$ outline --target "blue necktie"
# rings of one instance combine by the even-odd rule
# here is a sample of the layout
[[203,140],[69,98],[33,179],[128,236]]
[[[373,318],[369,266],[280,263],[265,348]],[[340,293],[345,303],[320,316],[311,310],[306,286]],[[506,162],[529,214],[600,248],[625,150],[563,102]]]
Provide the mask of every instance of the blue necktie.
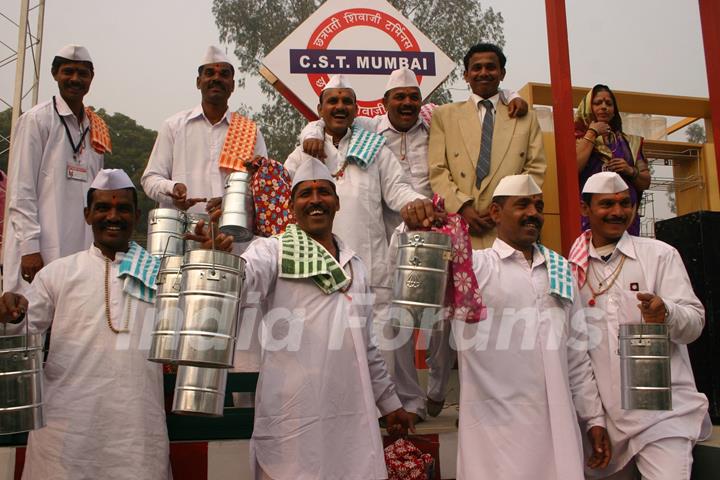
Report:
[[493,105],[490,100],[485,99],[479,102],[485,109],[482,127],[481,145],[480,152],[476,167],[476,187],[479,188],[483,179],[488,175],[490,170],[491,154],[493,130],[494,126]]

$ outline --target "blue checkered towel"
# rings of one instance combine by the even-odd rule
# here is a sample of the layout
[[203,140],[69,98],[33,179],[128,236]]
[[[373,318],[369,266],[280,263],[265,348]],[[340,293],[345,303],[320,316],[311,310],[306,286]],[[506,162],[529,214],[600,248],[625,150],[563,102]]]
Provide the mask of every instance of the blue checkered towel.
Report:
[[573,301],[573,277],[569,262],[563,256],[548,248],[538,243],[537,246],[544,257],[546,262],[550,287],[550,293],[571,302]]
[[130,247],[120,264],[119,271],[117,277],[124,278],[123,290],[129,295],[145,302],[154,303],[157,287],[155,283],[161,262],[160,258],[152,255],[135,242],[130,242]]
[[386,141],[385,137],[379,134],[368,131],[354,125],[353,124],[349,150],[346,157],[364,170],[371,165],[382,148]]

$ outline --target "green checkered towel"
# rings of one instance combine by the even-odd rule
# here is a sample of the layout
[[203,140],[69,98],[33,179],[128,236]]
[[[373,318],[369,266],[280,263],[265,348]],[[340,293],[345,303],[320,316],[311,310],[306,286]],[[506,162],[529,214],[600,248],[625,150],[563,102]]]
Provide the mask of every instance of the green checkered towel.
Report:
[[340,265],[335,259],[324,247],[314,240],[295,224],[289,224],[284,233],[276,236],[281,240],[281,271],[279,275],[281,278],[298,279],[311,278],[320,289],[327,295],[341,289],[350,283],[351,279],[346,274]]
[[354,125],[353,124],[349,150],[346,155],[348,159],[352,161],[364,170],[371,165],[382,148],[386,141],[385,137],[379,134],[368,131]]
[[537,246],[544,257],[546,262],[550,287],[550,293],[561,298],[573,302],[573,277],[569,262],[563,256],[548,248],[538,243]]

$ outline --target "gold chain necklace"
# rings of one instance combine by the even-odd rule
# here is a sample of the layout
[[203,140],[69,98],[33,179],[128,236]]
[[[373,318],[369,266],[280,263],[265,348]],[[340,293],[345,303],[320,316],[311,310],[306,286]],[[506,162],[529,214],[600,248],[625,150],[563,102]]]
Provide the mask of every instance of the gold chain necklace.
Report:
[[[599,281],[599,286],[602,286],[603,282],[607,282],[606,287],[596,291],[592,287],[589,276],[588,279],[587,284],[592,294],[592,298],[588,302],[589,307],[595,306],[596,302],[595,299],[600,296],[608,292],[609,290],[614,284],[618,278],[627,257],[623,255],[617,267],[603,280]],[[598,280],[600,276],[596,274],[592,266],[592,260],[589,264],[589,269]]]
[[110,289],[109,280],[110,266],[111,262],[109,258],[105,257],[105,280],[104,284],[105,288],[105,310],[107,325],[112,332],[116,334],[129,332],[130,301],[127,302],[127,309],[125,317],[124,327],[120,330],[115,328],[112,323],[110,311]]

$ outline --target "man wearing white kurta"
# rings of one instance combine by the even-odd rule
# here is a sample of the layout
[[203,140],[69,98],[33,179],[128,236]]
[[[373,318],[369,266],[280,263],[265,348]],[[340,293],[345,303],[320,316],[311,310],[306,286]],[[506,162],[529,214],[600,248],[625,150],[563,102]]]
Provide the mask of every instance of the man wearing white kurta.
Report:
[[[147,350],[141,348],[141,335],[153,322],[153,303],[130,293],[130,285],[137,285],[135,276],[122,278],[123,263],[143,258],[151,264],[157,261],[138,246],[128,243],[139,214],[134,188],[128,176],[120,170],[101,170],[91,186],[85,216],[94,233],[94,243],[89,249],[53,262],[39,272],[27,294],[29,305],[27,316],[31,332],[42,333],[52,326],[52,340],[43,373],[43,405],[46,427],[30,432],[22,480],[85,480],[105,478],[117,480],[161,480],[170,478],[168,440],[165,417],[161,366],[147,361]],[[24,324],[13,326],[24,332]]]
[[[380,334],[380,348],[389,353],[392,344],[386,344],[385,340],[392,339],[392,333],[383,333],[380,326],[384,325],[389,317],[391,271],[388,261],[388,241],[383,221],[383,204],[396,212],[408,207],[413,200],[426,198],[413,189],[399,162],[387,147],[382,136],[351,125],[357,113],[356,96],[351,86],[341,74],[332,77],[321,94],[318,112],[324,121],[326,164],[337,180],[337,189],[343,208],[335,219],[333,229],[362,260],[369,267],[369,282],[375,295],[374,318],[378,325],[375,332]],[[311,158],[298,147],[289,155],[284,167],[293,175],[300,165]],[[426,199],[429,217],[432,217],[432,204]],[[418,227],[408,216],[409,228]],[[364,139],[366,148],[361,148]]]
[[[220,157],[225,147],[226,139],[233,115],[228,106],[228,100],[235,88],[233,67],[228,58],[218,47],[210,46],[201,62],[196,83],[202,97],[201,104],[190,110],[182,111],[165,120],[161,127],[141,181],[145,193],[162,207],[174,207],[192,212],[201,213],[205,211],[204,205],[198,205],[201,201],[223,196],[226,173],[220,169]],[[255,128],[254,155],[267,157],[267,150],[260,128]]]
[[363,263],[332,231],[335,213],[340,205],[335,189],[335,181],[326,167],[316,159],[311,159],[298,166],[293,182],[292,205],[298,224],[289,226],[285,233],[277,237],[256,239],[242,256],[246,261],[245,291],[259,293],[266,303],[268,313],[263,320],[262,360],[256,394],[255,424],[251,441],[251,464],[256,478],[285,479],[365,480],[387,478],[382,445],[375,409],[387,418],[389,431],[407,426],[408,418],[396,394],[381,355],[371,336],[372,307],[368,301],[370,286]]
[[[668,479],[677,480],[689,479],[692,465],[692,448],[696,442],[709,436],[711,426],[707,410],[709,401],[696,388],[686,345],[700,337],[704,323],[704,309],[693,290],[679,254],[674,248],[660,241],[627,235],[626,228],[633,211],[627,186],[620,176],[612,172],[602,172],[590,177],[584,186],[582,212],[589,218],[591,229],[580,236],[574,245],[570,257],[578,281],[583,305],[594,306],[601,314],[589,316],[590,326],[599,340],[598,345],[589,351],[606,416],[608,431],[613,448],[613,459],[608,468],[592,473],[592,478],[634,478],[634,469],[638,469],[643,479],[654,480]],[[621,406],[620,360],[617,354],[619,324],[640,322],[667,323],[671,345],[672,411],[623,410]]]
[[504,177],[497,186],[489,211],[497,227],[498,237],[491,248],[473,251],[473,267],[488,314],[485,320],[473,324],[453,323],[453,338],[459,354],[460,400],[458,463],[457,479],[579,480],[584,478],[581,432],[577,420],[579,416],[592,441],[594,453],[590,463],[595,466],[608,463],[610,453],[604,428],[603,413],[582,333],[584,319],[575,314],[580,307],[574,303],[574,288],[567,261],[558,254],[536,243],[543,223],[543,201],[540,189],[529,174]]
[[85,195],[96,174],[103,166],[103,152],[111,146],[91,145],[91,139],[98,124],[92,124],[83,104],[84,96],[88,93],[94,74],[92,60],[86,48],[76,45],[67,45],[58,52],[53,61],[52,74],[58,85],[59,94],[48,101],[37,105],[20,117],[14,130],[8,185],[8,205],[7,232],[3,244],[3,287],[5,291],[21,292],[26,290],[38,271],[52,261],[88,248],[92,241],[92,235],[82,216]]

